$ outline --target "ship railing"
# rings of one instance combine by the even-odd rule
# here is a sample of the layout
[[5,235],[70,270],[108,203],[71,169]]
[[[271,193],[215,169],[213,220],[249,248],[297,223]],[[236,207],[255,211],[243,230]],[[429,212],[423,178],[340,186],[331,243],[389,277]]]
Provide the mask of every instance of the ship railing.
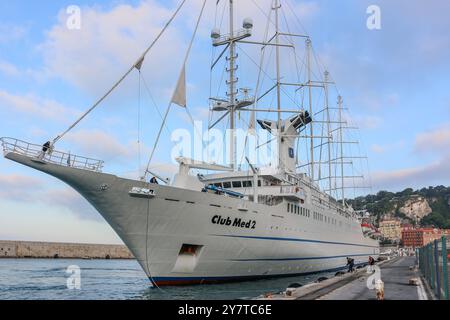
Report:
[[94,159],[50,149],[46,152],[43,151],[43,146],[26,142],[18,139],[6,137],[0,139],[3,149],[4,155],[11,153],[17,154],[36,159],[40,161],[73,168],[97,172],[101,172],[104,165],[104,161]]
[[234,32],[232,37],[230,33],[221,35],[218,37],[213,39],[213,45],[216,46],[222,45],[227,43],[231,41],[238,41],[248,37],[252,35],[251,29],[241,29],[241,30]]
[[297,186],[265,186],[258,188],[258,193],[263,195],[266,194],[270,195],[289,196],[295,196],[296,198],[305,199],[305,195],[304,191],[301,187]]

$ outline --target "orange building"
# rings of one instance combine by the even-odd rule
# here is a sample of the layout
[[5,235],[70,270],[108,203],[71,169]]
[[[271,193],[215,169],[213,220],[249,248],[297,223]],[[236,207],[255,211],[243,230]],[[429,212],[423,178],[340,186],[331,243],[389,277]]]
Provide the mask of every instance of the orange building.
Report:
[[439,239],[443,236],[447,236],[450,235],[450,230],[443,230],[432,228],[423,228],[417,229],[409,228],[405,228],[402,232],[402,242],[404,247],[411,247],[416,248],[424,246],[433,241]]

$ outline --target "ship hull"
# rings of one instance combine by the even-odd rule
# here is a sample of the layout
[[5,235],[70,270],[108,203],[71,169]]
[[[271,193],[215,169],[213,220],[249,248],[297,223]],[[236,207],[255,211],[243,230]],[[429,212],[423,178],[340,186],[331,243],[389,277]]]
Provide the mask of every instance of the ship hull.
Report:
[[[353,257],[356,264],[366,263],[369,256],[376,258],[379,253],[378,242],[364,237],[358,225],[349,223],[345,218],[330,212],[322,212],[335,218],[336,224],[327,223],[287,212],[285,204],[268,206],[223,196],[121,178],[113,175],[77,169],[38,161],[29,157],[9,152],[6,158],[49,174],[67,183],[89,201],[111,226],[134,255],[153,284],[160,286],[200,284],[249,280],[273,277],[290,276],[344,269],[346,264],[346,257]],[[148,195],[129,193],[135,188],[149,189],[153,192]]]

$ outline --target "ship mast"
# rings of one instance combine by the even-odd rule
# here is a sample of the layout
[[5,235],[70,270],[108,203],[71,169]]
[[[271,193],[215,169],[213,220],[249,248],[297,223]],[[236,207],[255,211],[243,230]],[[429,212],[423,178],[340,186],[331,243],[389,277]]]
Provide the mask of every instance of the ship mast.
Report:
[[[280,72],[280,57],[279,34],[279,10],[281,7],[279,0],[275,0],[275,4],[274,8],[275,12],[275,28],[276,28],[275,32],[276,54],[276,75],[277,97],[277,118],[278,140],[278,146],[281,146],[281,93]],[[284,169],[280,160],[281,156],[280,151],[278,151],[278,165],[279,169]]]
[[325,102],[327,129],[327,134],[328,138],[327,138],[328,160],[328,176],[329,184],[328,189],[331,195],[332,183],[332,177],[331,148],[332,141],[331,140],[331,134],[330,121],[331,123],[329,104],[329,93],[328,86],[329,76],[329,72],[325,70],[324,77],[324,84],[325,98]]
[[229,79],[227,82],[229,87],[229,91],[227,94],[229,98],[230,118],[230,131],[231,135],[230,144],[231,168],[236,169],[236,149],[235,126],[235,98],[236,94],[235,89],[235,85],[237,81],[235,78],[235,72],[237,69],[235,65],[235,59],[238,57],[235,54],[236,45],[234,39],[234,9],[233,11],[234,2],[233,0],[229,0],[229,12],[230,16],[229,29],[230,34],[229,53]]
[[340,155],[341,175],[341,186],[342,204],[344,208],[345,206],[345,198],[344,189],[345,191],[344,182],[344,166],[343,141],[343,130],[342,119],[343,121],[342,112],[342,105],[343,101],[341,96],[339,94],[338,99],[339,119],[340,124],[339,131]]
[[[312,88],[311,65],[311,50],[312,50],[310,37],[306,39],[307,61],[308,92],[309,94],[309,112],[311,116],[313,114],[312,105]],[[311,164],[310,168],[311,180],[314,181],[315,179],[314,146],[314,133],[313,122],[311,122],[310,125],[310,158]]]

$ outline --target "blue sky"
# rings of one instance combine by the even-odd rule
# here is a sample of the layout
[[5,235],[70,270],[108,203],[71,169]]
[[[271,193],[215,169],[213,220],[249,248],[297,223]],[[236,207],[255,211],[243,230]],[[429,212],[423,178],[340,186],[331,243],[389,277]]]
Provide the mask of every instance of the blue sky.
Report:
[[[315,51],[320,62],[326,66],[351,112],[350,118],[359,126],[363,149],[369,158],[372,192],[384,189],[396,191],[410,186],[416,188],[425,186],[450,183],[450,38],[448,34],[450,5],[449,1],[361,0],[289,0],[283,7],[286,19],[295,31],[306,32],[312,37]],[[60,133],[97,99],[136,59],[165,23],[177,5],[176,1],[20,1],[8,2],[0,0],[0,136],[10,136],[41,144]],[[119,239],[99,215],[78,195],[56,180],[5,160],[0,160],[0,239],[9,239],[120,243]],[[106,160],[106,170],[125,176],[137,177],[139,165],[137,141],[138,131],[138,74],[132,73],[115,93],[57,146],[61,149]],[[147,161],[150,148],[160,124],[160,113],[164,111],[170,98],[199,9],[201,1],[187,1],[186,7],[156,49],[146,59],[142,73],[149,90],[141,89],[141,165]],[[187,68],[188,106],[195,119],[207,120],[211,50],[209,35],[215,19],[215,1],[209,1]],[[177,128],[191,128],[184,110],[174,108],[155,159],[156,170],[168,176],[174,171],[169,159],[171,148],[170,131]],[[237,24],[246,16],[252,16],[255,26],[255,39],[264,34],[265,18],[252,0],[237,0]],[[241,50],[239,77],[244,84],[253,85],[254,67]],[[66,9],[70,4],[81,7],[81,30],[69,30],[66,26],[67,16]],[[373,3],[381,8],[381,30],[367,30],[367,7]],[[258,5],[266,10],[269,1],[258,1]],[[302,20],[300,27],[292,11]],[[220,84],[220,74],[212,83]]]

